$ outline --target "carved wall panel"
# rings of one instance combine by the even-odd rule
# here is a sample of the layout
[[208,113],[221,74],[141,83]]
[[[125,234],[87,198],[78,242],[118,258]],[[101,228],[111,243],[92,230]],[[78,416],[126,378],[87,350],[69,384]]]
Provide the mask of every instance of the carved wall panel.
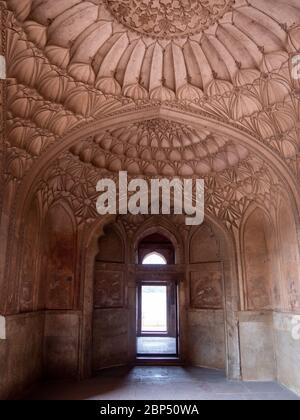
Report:
[[123,272],[111,271],[100,271],[97,267],[95,272],[94,295],[94,307],[99,309],[108,308],[122,308],[124,305],[124,295],[125,291],[124,274]]
[[73,309],[74,305],[76,254],[76,232],[72,219],[64,206],[60,204],[56,204],[48,212],[45,222],[44,235],[43,240],[44,244],[43,273],[41,279],[41,291],[46,309],[54,310]]
[[270,239],[269,235],[270,229],[269,223],[261,209],[256,209],[250,216],[246,223],[244,237],[244,248],[243,256],[245,260],[246,290],[247,309],[251,310],[272,309],[272,294],[273,286],[272,263],[272,256],[270,246]]
[[223,283],[222,264],[218,263],[210,263],[208,264],[202,264],[197,266],[197,271],[192,271],[190,274],[190,304],[192,309],[224,309],[223,301],[224,297],[223,290]]
[[190,303],[192,308],[197,309],[222,309],[224,296],[223,287],[223,270],[221,260],[221,250],[220,239],[213,231],[209,224],[206,222],[194,232],[190,240],[189,252],[190,270]]

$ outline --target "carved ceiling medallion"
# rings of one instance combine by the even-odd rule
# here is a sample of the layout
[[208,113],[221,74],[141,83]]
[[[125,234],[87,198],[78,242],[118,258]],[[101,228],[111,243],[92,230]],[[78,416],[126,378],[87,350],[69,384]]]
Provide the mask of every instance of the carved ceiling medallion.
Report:
[[131,29],[149,36],[159,38],[171,38],[194,34],[206,29],[217,22],[226,12],[230,10],[235,1],[233,0],[105,0],[110,11],[119,22]]

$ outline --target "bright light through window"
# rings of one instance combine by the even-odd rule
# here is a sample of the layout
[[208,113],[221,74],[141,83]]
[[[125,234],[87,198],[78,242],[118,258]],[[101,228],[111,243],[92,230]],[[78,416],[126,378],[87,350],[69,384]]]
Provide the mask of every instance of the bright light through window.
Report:
[[161,254],[154,252],[150,254],[149,254],[144,258],[143,263],[145,265],[166,265],[167,263],[166,259],[161,255]]
[[155,333],[163,332],[167,332],[167,286],[142,286],[142,333],[157,332]]

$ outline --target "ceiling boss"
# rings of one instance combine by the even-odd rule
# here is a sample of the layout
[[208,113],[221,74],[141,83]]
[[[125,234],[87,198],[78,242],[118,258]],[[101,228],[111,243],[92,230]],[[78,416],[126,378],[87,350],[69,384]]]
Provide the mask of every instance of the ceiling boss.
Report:
[[191,35],[199,32],[214,24],[228,12],[236,1],[233,0],[106,0],[107,6],[114,17],[121,23],[131,29],[149,36],[159,38],[174,38],[182,36]]

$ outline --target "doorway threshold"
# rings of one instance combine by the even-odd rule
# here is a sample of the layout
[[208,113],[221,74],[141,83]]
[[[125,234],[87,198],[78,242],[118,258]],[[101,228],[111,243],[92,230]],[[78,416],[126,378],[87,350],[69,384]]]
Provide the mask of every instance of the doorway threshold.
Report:
[[136,359],[136,365],[141,366],[182,366],[183,364],[179,357],[173,356],[175,357],[169,356],[171,357],[163,356],[154,357],[144,356],[138,356]]

